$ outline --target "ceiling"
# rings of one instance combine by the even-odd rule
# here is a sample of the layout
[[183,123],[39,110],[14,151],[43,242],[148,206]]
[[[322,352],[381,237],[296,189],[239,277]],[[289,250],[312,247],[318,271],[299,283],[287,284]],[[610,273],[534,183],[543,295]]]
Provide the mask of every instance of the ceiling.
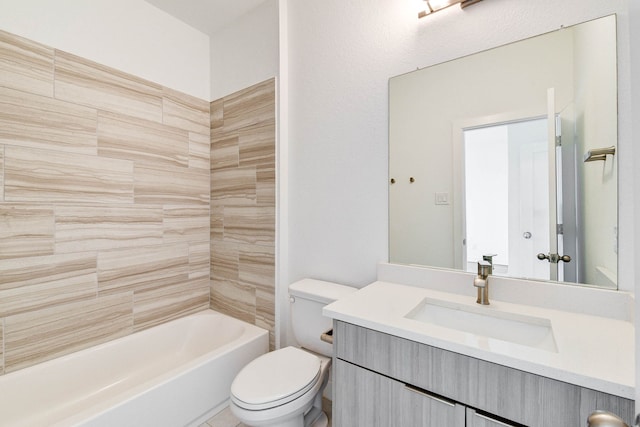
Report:
[[145,0],[149,3],[191,26],[209,35],[214,34],[220,30],[228,24],[261,4],[267,0]]

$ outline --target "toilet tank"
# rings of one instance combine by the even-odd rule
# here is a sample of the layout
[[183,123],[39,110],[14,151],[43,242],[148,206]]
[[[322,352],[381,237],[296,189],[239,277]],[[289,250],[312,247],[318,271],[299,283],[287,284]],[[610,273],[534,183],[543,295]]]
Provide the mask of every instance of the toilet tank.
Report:
[[322,316],[323,307],[357,290],[356,288],[313,279],[304,279],[289,285],[289,292],[291,303],[291,315],[292,329],[295,337],[300,346],[307,349],[326,356],[331,356],[333,350],[331,344],[325,342],[320,339],[321,334],[332,328],[332,319]]

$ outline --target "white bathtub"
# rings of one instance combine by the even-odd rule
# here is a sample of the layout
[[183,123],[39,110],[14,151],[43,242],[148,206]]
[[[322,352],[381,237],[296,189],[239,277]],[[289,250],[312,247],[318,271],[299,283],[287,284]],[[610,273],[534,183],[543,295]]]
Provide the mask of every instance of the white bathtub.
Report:
[[97,346],[8,374],[0,376],[0,426],[23,427],[99,426],[104,427],[173,427],[198,425],[226,405],[232,380],[240,369],[250,361],[268,350],[268,334],[265,330],[210,310],[179,319]]

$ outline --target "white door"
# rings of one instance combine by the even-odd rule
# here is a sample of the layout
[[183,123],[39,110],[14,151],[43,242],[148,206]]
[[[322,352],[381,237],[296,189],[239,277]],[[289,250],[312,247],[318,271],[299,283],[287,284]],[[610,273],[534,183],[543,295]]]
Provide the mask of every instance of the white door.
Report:
[[549,188],[546,133],[546,118],[522,122],[511,125],[510,138],[511,159],[510,166],[510,181],[512,185],[510,189],[509,244],[511,261],[508,271],[509,276],[541,279],[550,279],[550,269],[548,263],[541,263],[537,258],[537,253],[547,251],[549,246]]
[[541,279],[550,279],[550,264],[538,260],[537,253],[549,253],[549,200],[550,178],[548,158],[547,121],[544,117],[503,123],[497,123],[464,130],[464,195],[466,234],[466,271],[476,271],[476,263],[485,255],[494,255],[494,274]]

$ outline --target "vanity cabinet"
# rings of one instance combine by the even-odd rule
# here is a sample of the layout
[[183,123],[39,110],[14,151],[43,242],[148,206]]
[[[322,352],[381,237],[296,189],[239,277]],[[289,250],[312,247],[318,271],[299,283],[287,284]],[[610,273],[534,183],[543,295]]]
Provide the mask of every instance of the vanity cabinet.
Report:
[[333,416],[333,426],[420,426],[425,425],[459,427],[465,427],[465,406],[438,397],[404,383],[336,358],[333,369],[335,381],[334,400],[338,413],[334,407]]
[[515,427],[515,424],[493,418],[491,415],[487,415],[479,413],[475,410],[471,408],[466,408],[466,427]]
[[376,426],[493,427],[516,426],[539,427],[583,427],[589,414],[598,408],[619,414],[631,426],[634,412],[634,401],[529,373],[339,321],[334,321],[334,392],[333,425],[337,427]]

